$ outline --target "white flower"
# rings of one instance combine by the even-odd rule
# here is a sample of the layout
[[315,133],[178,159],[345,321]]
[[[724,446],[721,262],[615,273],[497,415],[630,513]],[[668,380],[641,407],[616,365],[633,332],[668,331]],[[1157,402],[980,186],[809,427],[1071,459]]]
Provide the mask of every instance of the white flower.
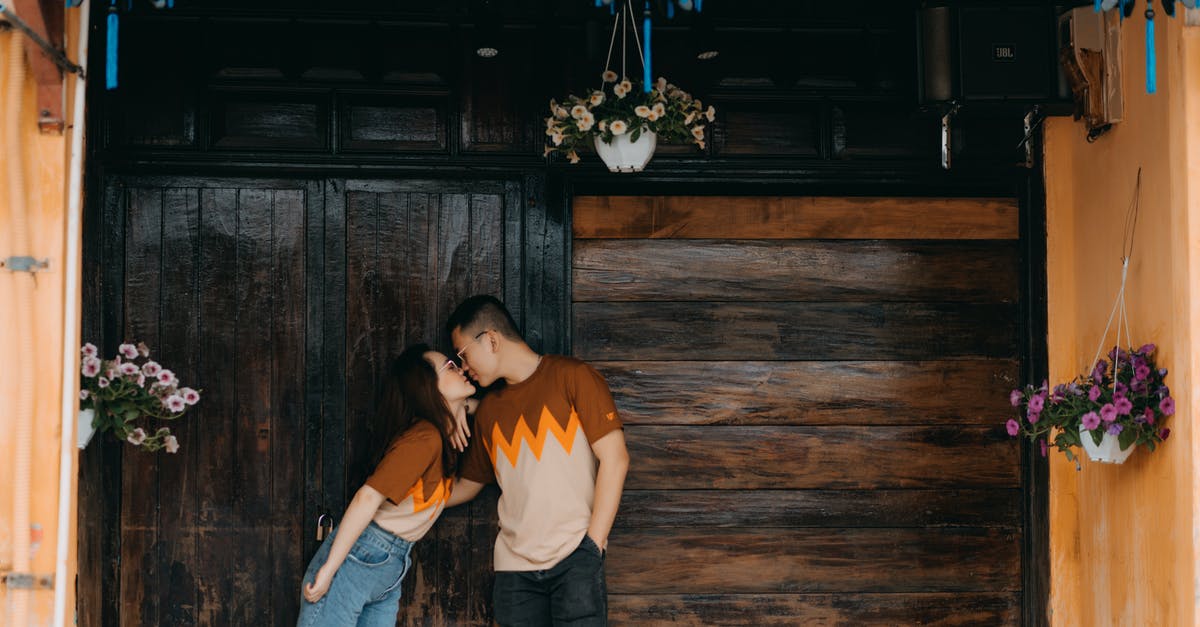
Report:
[[567,118],[569,114],[566,108],[560,106],[555,109],[554,115],[557,119],[561,120]]
[[603,82],[608,83],[615,82],[617,79],[617,75],[614,71],[606,70],[602,75]]
[[543,153],[543,157],[548,157],[551,153],[555,152],[555,148],[551,146],[545,146],[544,149]]
[[659,113],[653,110],[652,109],[647,117],[648,121],[656,121],[659,119],[660,115]]
[[96,357],[98,353],[98,350],[96,346],[90,343],[86,343],[81,349],[82,356],[91,357]]
[[156,377],[161,372],[162,368],[157,362],[151,361],[147,361],[142,367],[142,373],[147,376],[152,377]]
[[623,99],[629,92],[629,88],[623,86],[624,84],[625,83],[618,84],[613,87],[613,92],[619,99]]
[[644,105],[640,105],[634,108],[634,114],[640,117],[645,118],[649,116],[651,112],[650,108]]
[[83,359],[81,370],[81,372],[84,376],[89,378],[94,377],[99,373],[102,361],[95,357],[90,356]]
[[699,149],[703,150],[705,147],[705,142],[702,140],[697,140],[695,143],[698,145]]
[[595,123],[595,117],[591,112],[587,112],[584,116],[579,119],[577,126],[580,131],[589,131]]
[[694,138],[698,140],[704,140],[704,134],[703,129],[706,128],[702,125],[691,128],[691,132]]
[[104,377],[100,377],[97,382],[98,387],[102,389],[109,387],[109,379]]
[[607,122],[605,121],[600,121],[598,125],[598,129],[601,133],[606,132],[607,128]]
[[87,400],[89,396],[90,395],[88,390],[81,390],[79,396],[80,400]]
[[570,164],[575,164],[581,160],[575,150],[570,150],[567,154]]
[[118,369],[119,373],[124,376],[131,376],[139,374],[140,370],[136,364],[129,362],[121,364]]
[[564,135],[560,132],[556,132],[551,135],[551,139],[554,145],[557,146],[561,145],[564,139]]
[[164,447],[167,452],[171,454],[175,453],[179,450],[179,446],[176,436],[171,435],[164,438]]
[[628,129],[626,122],[619,120],[615,120],[610,123],[609,127],[613,135],[621,135],[625,133]]
[[177,413],[181,412],[185,409],[186,405],[184,398],[176,393],[167,397],[163,400],[163,404],[167,409],[173,413]]
[[549,109],[552,115],[554,115],[558,109],[558,105],[555,99],[551,99],[549,105]]
[[177,384],[177,379],[172,371],[164,369],[159,372],[156,376],[158,383],[163,386],[171,386]]
[[708,122],[713,122],[715,118],[715,108],[710,105],[704,114]]
[[571,108],[570,113],[573,118],[579,119],[588,112],[587,107],[581,104],[577,104]]
[[132,344],[124,343],[118,346],[118,352],[127,359],[135,359],[139,356],[139,352],[136,346]]
[[556,118],[550,117],[546,117],[546,129],[548,130],[554,128],[557,122]]
[[590,97],[589,101],[592,106],[597,106],[603,103],[605,99],[605,94],[601,91],[594,91]]
[[656,84],[656,89],[660,92],[666,91],[668,83],[664,77],[658,77]]
[[666,114],[665,106],[663,103],[659,102],[652,107],[652,111],[659,117],[665,116]]
[[179,392],[186,404],[190,406],[196,404],[200,399],[200,394],[195,390],[187,387],[179,389]]
[[632,91],[632,86],[631,82],[627,79],[623,79],[619,84],[623,89],[623,90],[627,92]]
[[685,125],[690,125],[696,116],[696,112],[689,112],[687,116],[685,117],[684,122]]
[[140,427],[133,430],[126,438],[128,442],[136,446],[140,446],[145,440],[147,436],[144,430]]

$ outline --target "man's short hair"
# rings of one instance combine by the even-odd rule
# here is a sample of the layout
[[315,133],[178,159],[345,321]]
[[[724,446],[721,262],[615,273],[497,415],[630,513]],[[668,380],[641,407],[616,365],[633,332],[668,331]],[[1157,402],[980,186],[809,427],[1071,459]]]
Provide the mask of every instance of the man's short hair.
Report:
[[456,329],[460,329],[467,334],[492,329],[509,339],[524,341],[513,318],[501,301],[490,295],[476,295],[468,298],[458,305],[446,323],[446,331],[449,336]]

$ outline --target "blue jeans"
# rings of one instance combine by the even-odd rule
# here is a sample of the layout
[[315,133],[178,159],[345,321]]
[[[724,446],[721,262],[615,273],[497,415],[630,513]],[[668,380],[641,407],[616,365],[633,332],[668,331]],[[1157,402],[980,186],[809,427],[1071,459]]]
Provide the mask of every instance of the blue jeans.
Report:
[[[411,564],[412,543],[391,534],[372,522],[354,543],[347,557],[335,575],[327,593],[313,605],[302,598],[297,627],[395,627],[401,593],[401,583]],[[332,543],[337,533],[336,528],[325,540],[310,562],[301,585],[306,585],[314,581],[317,571],[327,561]]]
[[603,553],[586,534],[578,548],[571,554],[549,569],[537,571],[496,571],[493,600],[496,622],[503,627],[601,627],[607,624],[607,604]]

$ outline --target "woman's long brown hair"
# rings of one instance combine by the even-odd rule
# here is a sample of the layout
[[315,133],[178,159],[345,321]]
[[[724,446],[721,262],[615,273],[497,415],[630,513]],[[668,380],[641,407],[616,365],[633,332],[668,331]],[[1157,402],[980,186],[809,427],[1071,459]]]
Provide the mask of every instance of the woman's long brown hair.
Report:
[[369,467],[372,473],[396,439],[420,420],[433,424],[442,436],[442,466],[445,477],[453,476],[457,467],[458,455],[449,442],[455,426],[455,420],[438,387],[438,375],[434,368],[423,356],[432,350],[425,344],[417,344],[408,347],[390,363],[380,384],[379,399],[375,413],[368,419],[369,455]]

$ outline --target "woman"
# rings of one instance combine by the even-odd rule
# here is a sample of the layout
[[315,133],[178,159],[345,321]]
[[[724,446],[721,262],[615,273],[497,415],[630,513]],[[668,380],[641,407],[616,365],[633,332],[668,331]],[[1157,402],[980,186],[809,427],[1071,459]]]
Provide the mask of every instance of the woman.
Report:
[[452,360],[422,344],[407,348],[394,361],[386,374],[371,440],[373,470],[363,486],[356,492],[339,525],[315,554],[304,577],[299,627],[318,625],[391,627],[396,624],[402,581],[411,564],[411,546],[427,532],[443,510],[451,490],[458,454],[465,448],[467,401],[476,390]]

